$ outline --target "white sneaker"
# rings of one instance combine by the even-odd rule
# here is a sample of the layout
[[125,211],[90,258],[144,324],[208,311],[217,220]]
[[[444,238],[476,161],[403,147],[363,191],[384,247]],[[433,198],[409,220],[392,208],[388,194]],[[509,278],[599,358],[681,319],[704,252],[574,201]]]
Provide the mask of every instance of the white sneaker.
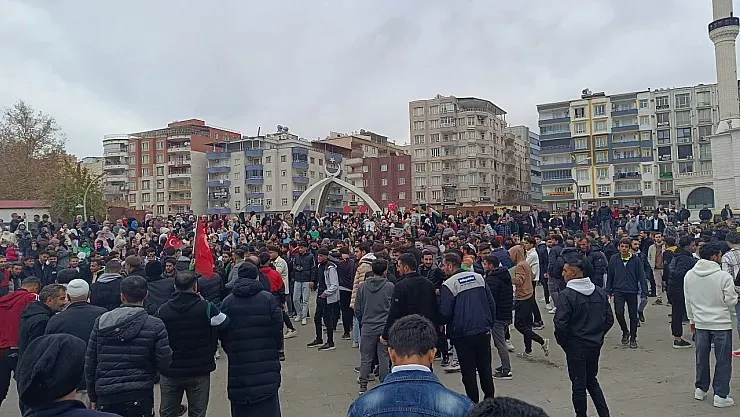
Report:
[[545,337],[544,342],[542,345],[542,349],[544,353],[545,357],[549,356],[550,350],[549,348],[550,342],[548,338],[546,338]]
[[459,362],[455,361],[457,362],[451,362],[449,366],[445,368],[444,367],[444,372],[447,373],[451,373],[460,372],[460,367]]
[[556,307],[553,307],[552,309],[548,311],[548,314],[555,314],[556,312]]
[[300,322],[301,320],[302,319],[298,316],[297,316],[292,320],[295,322]]
[[713,402],[714,407],[720,408],[729,407],[735,405],[734,401],[731,397],[727,396],[726,398],[722,398],[717,395],[714,395],[714,404]]
[[304,318],[301,320],[301,324],[304,325],[308,324],[307,323],[307,319],[305,318]]
[[352,348],[359,348],[359,343],[355,341],[353,341],[352,344]]
[[707,392],[705,392],[699,388],[696,388],[695,390],[694,397],[695,399],[700,401],[704,400],[707,394]]
[[217,349],[214,356],[216,360],[220,359],[221,355],[218,348]]
[[548,303],[546,304],[546,308],[549,312],[549,310],[553,309],[554,306],[550,303]]
[[513,344],[508,340],[506,341],[507,349],[510,352],[514,352],[515,350],[515,348]]
[[296,337],[298,333],[297,330],[291,330],[289,329],[284,336],[284,339],[288,339]]

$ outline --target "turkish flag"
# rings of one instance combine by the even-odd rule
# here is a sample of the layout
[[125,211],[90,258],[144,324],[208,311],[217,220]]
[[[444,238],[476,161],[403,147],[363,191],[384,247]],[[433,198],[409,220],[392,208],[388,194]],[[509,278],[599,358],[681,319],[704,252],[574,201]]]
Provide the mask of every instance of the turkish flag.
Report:
[[179,238],[173,234],[171,234],[168,238],[164,246],[164,250],[165,249],[169,247],[174,247],[175,249],[179,249],[183,247],[183,245]]
[[215,270],[215,264],[213,254],[210,248],[208,240],[208,235],[205,222],[201,219],[198,219],[196,230],[194,248],[195,272],[207,278],[211,278]]

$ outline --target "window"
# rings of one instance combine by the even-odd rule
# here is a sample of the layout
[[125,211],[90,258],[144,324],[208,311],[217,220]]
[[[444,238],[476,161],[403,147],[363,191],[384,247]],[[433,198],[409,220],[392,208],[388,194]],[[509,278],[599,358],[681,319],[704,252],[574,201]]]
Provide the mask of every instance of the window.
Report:
[[711,158],[711,145],[708,143],[704,144],[700,144],[699,147],[700,158],[702,159],[706,159]]
[[577,134],[584,134],[586,131],[586,123],[584,122],[580,122],[582,123],[574,123],[574,133]]
[[364,165],[362,167],[362,172],[365,173],[369,172],[369,167]]
[[686,173],[690,173],[694,172],[693,166],[694,168],[694,166],[693,162],[679,162],[679,173],[685,174]]
[[605,105],[603,104],[596,104],[598,105],[594,105],[593,108],[594,116],[604,116],[605,114]]
[[164,167],[156,167],[156,175],[159,176],[164,176]]
[[678,94],[675,96],[676,104],[676,108],[678,109],[689,108],[690,106],[690,96],[687,92],[686,94]]
[[405,200],[406,197],[405,192],[400,192],[398,196],[398,199],[401,200]]
[[405,164],[403,163],[399,163],[398,166],[398,171],[404,171],[405,169]]
[[712,126],[699,126],[698,129],[698,134],[700,139],[711,135],[712,133]]
[[234,171],[234,178],[235,180],[239,180],[240,178],[240,172],[236,171],[235,173]]
[[426,184],[426,178],[422,178],[424,177],[420,178],[416,178],[415,181],[415,185],[418,187],[425,186]]
[[406,181],[405,182],[406,178],[404,177],[399,177],[397,181],[397,184],[400,185],[405,185]]
[[150,194],[148,193],[143,193],[142,196],[142,201],[143,203],[147,203],[150,202]]
[[706,91],[702,92],[697,92],[697,105],[700,106],[707,106],[711,105],[710,93],[709,91]]
[[676,114],[676,124],[679,126],[686,125],[690,125],[691,123],[691,112],[689,111],[678,111],[674,114]]
[[141,189],[144,190],[149,190],[150,188],[150,181],[148,180],[142,180],[142,185]]
[[589,162],[590,158],[588,154],[585,153],[575,154],[575,160],[576,164],[585,164]]
[[314,157],[310,157],[310,164],[315,164],[315,159]]
[[157,141],[156,142],[156,149],[160,150],[164,149],[164,141],[160,140],[159,140]]
[[575,150],[580,150],[587,149],[588,145],[587,138],[576,138],[574,141],[575,146]]
[[650,165],[643,165],[643,171],[642,169],[643,174],[647,174],[652,172],[652,166]]
[[149,142],[147,141],[142,141],[141,146],[141,150],[144,151],[149,151]]
[[311,170],[310,172],[309,170],[309,175],[311,178],[315,178],[315,171]]
[[652,132],[648,131],[643,131],[641,132],[640,133],[640,140],[643,141],[651,141]]
[[287,206],[288,204],[288,199],[286,198],[282,198],[281,201],[281,205],[283,206]]
[[368,185],[368,180],[363,180],[363,184],[362,185],[363,187],[367,187]]
[[280,176],[282,177],[286,177],[287,175],[287,171],[285,170],[281,170],[280,172]]
[[426,172],[426,165],[423,163],[416,163],[415,166],[415,172],[418,173],[422,173]]
[[608,160],[608,152],[604,151],[600,152],[596,152],[595,155],[597,164],[598,163],[606,163]]
[[643,190],[652,190],[652,182],[643,182]]
[[236,194],[240,194],[240,188],[239,186],[235,186],[234,189],[234,193]]
[[598,179],[603,180],[607,179],[609,174],[609,168],[597,168],[596,170]]
[[426,156],[426,149],[415,149],[414,152],[414,157],[418,159],[424,159]]
[[157,180],[156,183],[156,188],[159,189],[164,189],[164,180]]
[[148,168],[142,168],[142,176],[150,176],[150,169]]
[[703,122],[711,122],[711,109],[699,109],[697,112],[698,116],[698,120],[700,123]]
[[676,128],[677,138],[677,143],[691,143],[692,139],[692,129],[690,128],[678,128],[677,130]]
[[421,201],[425,200],[425,192],[423,191],[418,191],[414,194],[416,195],[416,200]]
[[607,136],[596,136],[594,137],[595,147],[607,147],[608,143]]
[[670,120],[669,118],[670,114],[668,113],[659,113],[656,115],[657,125],[658,127],[665,126],[670,126]]
[[680,145],[676,148],[678,148],[678,158],[679,160],[684,159],[688,159],[693,158],[693,146],[691,145]]
[[319,166],[323,166],[323,159],[319,158],[318,160],[318,164]]
[[572,178],[572,173],[570,169],[560,169],[562,170],[543,171],[543,179],[545,180],[568,179]]
[[649,107],[649,100],[647,99],[640,99],[639,102],[639,108],[641,109],[645,109]]
[[663,96],[659,97],[656,97],[655,101],[657,110],[666,109],[670,108],[669,107],[669,97],[667,96]]
[[578,169],[580,170],[576,170],[576,175],[577,181],[588,181],[590,178],[590,170],[582,169]]
[[433,157],[440,157],[441,155],[441,148],[432,148],[430,151],[430,156]]
[[581,107],[582,108],[575,108],[574,111],[574,118],[578,119],[579,118],[584,118],[585,116],[585,108]]
[[129,203],[136,203],[136,194],[129,194],[128,199]]
[[282,163],[286,163],[287,161],[287,155],[281,155],[280,158],[280,162]]
[[271,185],[267,185],[264,187],[266,187],[265,191],[268,192],[272,192],[273,190],[273,186]]
[[611,187],[611,185],[598,185],[598,192],[601,193],[610,193]]
[[264,173],[266,178],[270,178],[271,176],[271,170],[268,170],[264,171]]
[[591,192],[591,188],[588,184],[587,186],[578,186],[578,192],[581,194],[590,194]]
[[688,195],[687,200],[687,208],[692,209],[698,209],[702,208],[704,204],[710,207],[714,207],[714,192],[711,188],[705,187],[699,187],[694,190]]
[[[430,121],[430,128],[433,129],[438,129],[439,127],[439,119],[435,119]],[[422,125],[422,129],[419,130],[423,130],[423,123]]]
[[658,144],[670,144],[671,142],[670,134],[670,130],[658,130],[656,134]]
[[287,191],[288,189],[288,184],[284,184],[286,183],[282,184],[281,185],[281,191]]
[[417,145],[424,144],[425,142],[425,135],[414,135],[414,144]]
[[387,199],[387,193],[382,193],[381,196],[381,200],[386,201]]
[[594,123],[594,132],[603,132],[607,130],[607,125],[606,121],[597,121],[595,122]]
[[165,198],[165,193],[163,192],[160,192],[156,193],[156,201],[159,202],[163,202]]
[[386,164],[381,164],[380,169],[381,172],[387,172],[388,170],[388,165]]
[[142,155],[142,164],[149,164],[149,155]]
[[270,199],[265,199],[265,205],[269,207],[270,206],[272,205],[272,200]]
[[649,126],[650,124],[650,116],[640,116],[639,121],[640,126]]
[[128,185],[128,189],[131,190],[136,190],[137,188],[137,183],[135,182],[129,182]]
[[384,179],[381,179],[381,185],[383,186],[387,186],[388,184],[388,180],[386,178],[382,178]]
[[415,107],[414,110],[414,116],[423,116],[424,114],[424,107]]
[[416,121],[414,122],[413,123],[413,130],[424,130],[424,121]]

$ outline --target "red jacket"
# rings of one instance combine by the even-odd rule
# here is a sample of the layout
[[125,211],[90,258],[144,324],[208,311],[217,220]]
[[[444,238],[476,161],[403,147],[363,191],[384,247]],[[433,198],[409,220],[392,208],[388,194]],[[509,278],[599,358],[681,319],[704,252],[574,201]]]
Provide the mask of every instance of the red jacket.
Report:
[[268,267],[263,267],[259,270],[267,276],[270,282],[270,292],[275,293],[284,292],[284,282],[280,273],[276,270],[272,268]]
[[38,300],[37,294],[31,293],[24,289],[20,289],[0,298],[0,327],[0,349],[8,348],[12,347],[17,349],[19,342],[19,332],[20,328],[21,314],[28,304]]
[[9,262],[15,262],[19,261],[20,253],[17,248],[13,247],[8,247],[6,250],[6,260]]
[[6,269],[7,270],[0,270],[0,288],[6,288],[10,286],[10,280],[11,276],[10,271]]

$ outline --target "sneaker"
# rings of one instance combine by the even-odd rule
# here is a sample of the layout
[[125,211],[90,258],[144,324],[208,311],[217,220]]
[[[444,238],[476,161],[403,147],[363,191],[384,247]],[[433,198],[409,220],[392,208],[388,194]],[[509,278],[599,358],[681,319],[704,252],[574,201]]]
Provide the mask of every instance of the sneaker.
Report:
[[284,336],[284,339],[288,339],[296,337],[298,333],[297,330],[293,330],[289,329]]
[[[368,379],[369,382],[371,382],[375,380],[375,376],[372,374],[370,374],[367,379]],[[362,384],[361,383],[359,375],[356,380],[358,384]]]
[[511,342],[510,340],[506,340],[506,343],[507,349],[509,352],[513,352],[515,351],[515,347],[514,346]]
[[373,370],[373,374],[377,377],[379,377],[379,367],[377,364]]
[[714,404],[713,402],[714,407],[721,408],[729,407],[735,405],[735,404],[734,400],[730,397],[728,396],[724,398],[719,397],[718,395],[714,395]]
[[621,340],[621,344],[624,345],[628,345],[629,343],[629,334],[627,333],[623,333]]
[[356,373],[360,373],[361,368],[358,366],[353,368]]
[[635,349],[638,348],[638,344],[636,340],[637,339],[631,339],[629,342],[629,346],[631,349]]
[[525,359],[532,359],[533,357],[532,353],[530,352],[521,352],[517,354],[517,357]]
[[665,305],[668,307],[671,307],[672,306],[671,302],[667,302]]
[[285,353],[283,352],[279,352],[279,361],[285,361],[286,357],[285,358]]
[[732,356],[736,358],[740,358],[740,349],[739,349],[737,350],[736,350],[732,352]]
[[639,317],[639,322],[644,323],[645,321],[645,317],[643,312],[640,312],[638,313]]
[[708,393],[704,391],[699,388],[696,388],[695,391],[694,397],[695,399],[700,401],[704,400],[707,394]]
[[552,309],[554,307],[551,303],[547,303],[546,306],[545,306],[548,311]]
[[497,380],[512,380],[513,376],[511,372],[504,372],[500,370],[498,370],[493,374],[493,378]]
[[298,316],[294,316],[296,317],[292,320],[295,322],[300,322],[302,319]]
[[359,343],[355,341],[353,341],[352,344],[352,348],[359,348]]
[[319,339],[315,339],[315,340],[307,344],[307,347],[310,348],[317,348],[323,345],[324,343],[323,341]]
[[674,340],[673,343],[672,347],[675,349],[684,349],[691,348],[693,344],[685,340],[681,339],[679,340]]
[[455,363],[451,363],[448,367],[444,368],[444,372],[447,373],[451,373],[460,372],[460,366],[458,362],[453,362]]
[[304,318],[301,320],[301,324],[304,325],[308,324],[307,323],[307,319],[305,318]]
[[662,299],[656,299],[653,304],[654,305],[662,305],[663,303],[662,304]]
[[543,330],[545,327],[544,323],[540,322],[541,323],[535,323],[533,326],[533,330]]
[[358,391],[358,395],[362,395],[367,392],[367,386],[360,386],[359,390]]
[[328,343],[324,344],[317,349],[320,351],[328,351],[335,350],[336,348],[334,344],[332,343]]
[[548,338],[545,338],[544,341],[545,342],[541,345],[544,353],[545,357],[549,356],[550,351],[549,346],[550,346],[550,342]]
[[341,337],[342,340],[350,340],[352,339],[350,334],[348,333],[344,333]]
[[217,347],[217,349],[214,356],[216,360],[220,359],[221,357],[221,355],[219,350]]
[[548,314],[555,314],[556,312],[556,307],[553,307],[552,309],[548,311]]
[[449,366],[450,364],[449,358],[443,358],[440,364],[440,367],[445,368]]

